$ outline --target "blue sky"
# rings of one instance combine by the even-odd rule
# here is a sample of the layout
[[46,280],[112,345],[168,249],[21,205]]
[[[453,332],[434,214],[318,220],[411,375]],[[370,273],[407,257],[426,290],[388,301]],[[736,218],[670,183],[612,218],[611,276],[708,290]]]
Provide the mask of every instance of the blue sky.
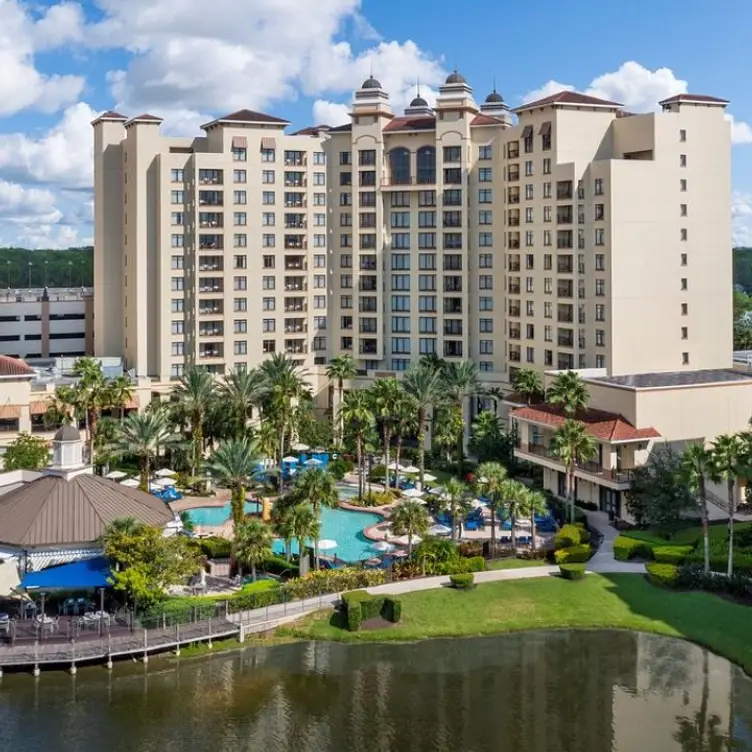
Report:
[[456,66],[474,87],[476,98],[484,98],[496,80],[498,89],[513,107],[537,92],[569,87],[622,101],[632,110],[647,110],[665,96],[683,91],[721,96],[732,101],[728,111],[733,117],[734,208],[736,241],[752,243],[752,105],[738,60],[745,52],[752,21],[752,4],[721,0],[712,6],[695,0],[633,0],[629,5],[583,0],[577,3],[543,0],[533,4],[479,0],[459,4],[443,0],[196,0],[87,0],[81,3],[52,0],[0,0],[0,245],[14,243],[34,247],[65,247],[91,239],[91,119],[104,109],[116,108],[131,116],[147,110],[164,117],[168,132],[190,134],[208,117],[248,106],[288,117],[296,125],[343,120],[352,91],[372,69],[390,93],[396,110],[412,97],[415,80],[420,77],[423,94],[430,98],[447,72]]

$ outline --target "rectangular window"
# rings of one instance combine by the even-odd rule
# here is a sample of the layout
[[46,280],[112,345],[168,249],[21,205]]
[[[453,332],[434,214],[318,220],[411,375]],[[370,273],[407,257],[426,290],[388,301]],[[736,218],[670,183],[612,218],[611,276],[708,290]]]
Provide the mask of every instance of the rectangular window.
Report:
[[184,313],[184,299],[180,298],[181,299],[171,299],[171,313]]
[[184,256],[177,256],[173,255],[171,258],[171,269],[179,270],[184,268]]
[[275,219],[276,215],[272,212],[263,212],[262,215],[262,226],[275,226]]
[[185,342],[171,342],[171,355],[174,357],[184,356],[185,352]]
[[247,298],[235,298],[233,301],[233,312],[243,312],[247,311]]
[[277,320],[273,319],[266,318],[262,320],[262,333],[272,333],[276,331],[276,321]]
[[493,297],[481,296],[479,299],[479,311],[494,311],[493,304]]
[[479,235],[479,247],[493,247],[493,234],[489,232],[480,232]]
[[233,235],[233,239],[234,247],[247,247],[247,235],[243,233],[237,233]]
[[604,191],[604,181],[600,178],[596,178],[594,181],[594,195],[598,196],[603,195]]
[[233,181],[236,183],[247,183],[247,171],[244,169],[237,169],[233,171]]
[[488,160],[492,159],[492,145],[486,145],[484,146],[479,146],[478,157],[479,160]]
[[243,290],[247,290],[247,277],[243,276],[235,276],[233,280],[233,289],[237,291]]
[[171,182],[184,182],[184,169],[171,169],[170,173],[171,177]]
[[[276,281],[274,276],[262,276],[262,290],[274,290],[276,286]],[[238,289],[246,289],[244,288],[235,288]]]
[[238,334],[247,333],[247,319],[240,319],[238,320],[234,320],[233,325],[233,333]]
[[275,184],[275,170],[262,170],[262,184]]
[[233,264],[233,269],[247,269],[247,256],[243,255],[234,255]]
[[490,275],[479,275],[479,289],[484,290],[489,290],[493,289],[493,277]]
[[479,268],[493,268],[493,258],[492,254],[488,253],[479,254]]
[[448,146],[443,148],[443,161],[446,163],[459,163],[461,160],[461,146]]
[[184,247],[184,235],[180,234],[173,234],[171,237],[171,246],[174,248],[180,248]]
[[171,277],[171,289],[173,292],[178,291],[184,291],[184,277]]
[[171,191],[171,204],[181,204],[185,203],[184,195],[184,191],[180,190]]
[[234,216],[233,218],[235,226],[247,226],[247,216],[246,212],[234,212]]
[[492,168],[480,168],[478,171],[478,178],[479,182],[492,182]]
[[263,297],[262,300],[262,310],[267,311],[272,311],[276,310],[276,299],[273,297]]
[[276,160],[276,153],[275,149],[271,148],[262,148],[261,153],[261,161],[268,163],[274,163]]
[[479,321],[479,333],[493,333],[493,319],[485,318],[481,318]]
[[269,248],[276,246],[276,239],[275,235],[271,234],[262,234],[262,247]]
[[478,194],[478,202],[482,204],[488,204],[492,203],[492,189],[479,189]]
[[478,214],[478,221],[479,225],[491,225],[493,221],[493,215],[492,211],[488,210],[481,210]]
[[687,155],[685,154],[680,154],[679,157],[679,166],[683,168],[687,166]]
[[247,204],[247,192],[243,190],[233,191],[233,200],[235,204],[239,205],[243,205]]

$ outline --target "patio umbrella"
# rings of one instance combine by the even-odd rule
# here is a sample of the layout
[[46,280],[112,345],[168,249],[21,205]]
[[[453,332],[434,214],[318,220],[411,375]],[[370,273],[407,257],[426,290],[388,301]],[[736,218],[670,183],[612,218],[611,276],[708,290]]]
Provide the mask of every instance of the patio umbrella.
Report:
[[131,488],[138,488],[140,484],[138,480],[131,478],[122,481],[120,485]]
[[415,497],[417,498],[402,498],[393,503],[397,505],[402,504],[409,502],[421,505],[425,505],[427,503],[424,499]]
[[450,535],[452,531],[450,527],[440,524],[435,524],[429,528],[429,534],[436,536]]
[[155,476],[162,478],[170,478],[176,476],[177,474],[176,472],[168,468],[163,468],[155,472]]
[[303,443],[295,443],[297,444],[293,444],[291,448],[295,451],[301,451],[299,452],[305,451],[309,449],[309,446]]
[[419,468],[413,465],[410,465],[403,468],[403,472],[407,473],[408,474],[417,474],[421,471],[420,470]]
[[486,506],[480,499],[473,499],[471,503],[472,506],[477,509],[478,508],[482,508]]
[[286,456],[288,457],[284,457],[282,461],[286,463],[298,463],[299,461],[300,460],[296,457],[292,456]]
[[411,498],[417,498],[422,496],[423,492],[416,488],[409,488],[402,492],[404,497]]
[[329,539],[322,539],[318,541],[318,550],[330,550],[338,547],[337,541]]
[[395,461],[394,461],[390,463],[389,462],[388,468],[391,470],[401,471],[403,472],[405,471],[405,467],[403,465],[399,464]]
[[424,481],[427,482],[432,482],[437,480],[436,476],[435,476],[430,473],[425,473],[424,476]]
[[116,470],[110,472],[105,475],[106,478],[114,480],[120,480],[128,477],[127,473],[120,471]]
[[439,487],[432,488],[429,492],[433,495],[440,495],[444,494],[445,489],[443,487],[439,486]]
[[164,488],[170,487],[171,486],[175,486],[175,480],[170,478],[159,478],[158,480],[154,481],[154,485]]
[[[409,546],[408,537],[409,536],[405,535],[395,538],[391,539],[394,544],[402,546]],[[422,540],[420,536],[413,536],[412,541],[413,545],[419,544]]]
[[307,466],[315,466],[320,465],[322,464],[321,460],[320,460],[316,458],[311,458],[307,460],[303,463],[303,464]]
[[389,552],[394,549],[394,545],[384,540],[381,541],[377,541],[370,547],[374,550],[382,552]]

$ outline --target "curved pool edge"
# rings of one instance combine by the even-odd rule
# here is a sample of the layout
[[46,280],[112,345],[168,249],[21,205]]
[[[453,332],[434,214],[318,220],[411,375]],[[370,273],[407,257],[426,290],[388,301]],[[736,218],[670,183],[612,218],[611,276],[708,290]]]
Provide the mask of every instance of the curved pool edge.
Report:
[[371,507],[363,507],[350,504],[347,502],[340,500],[339,507],[347,511],[378,515],[381,519],[375,524],[362,529],[362,533],[365,538],[375,542],[384,540],[386,536],[384,532],[378,531],[378,527],[388,520],[390,515],[391,506]]

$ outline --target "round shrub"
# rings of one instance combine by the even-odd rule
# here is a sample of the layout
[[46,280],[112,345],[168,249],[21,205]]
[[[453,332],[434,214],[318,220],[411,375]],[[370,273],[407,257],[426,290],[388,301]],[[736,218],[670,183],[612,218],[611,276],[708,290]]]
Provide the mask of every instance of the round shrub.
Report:
[[644,541],[628,537],[620,534],[614,541],[613,546],[614,557],[620,561],[627,561],[636,558],[642,558],[648,560],[653,559],[653,550],[651,545]]
[[450,575],[450,582],[452,587],[458,589],[467,589],[473,586],[474,582],[474,577],[473,573],[463,573],[461,574],[456,574]]
[[561,528],[554,538],[554,546],[556,550],[562,549],[574,546],[578,546],[581,542],[582,529],[575,525],[566,524]]
[[572,563],[584,563],[591,557],[592,550],[589,544],[583,544],[557,550],[555,553],[555,560],[557,564]]
[[649,580],[654,584],[664,587],[672,588],[677,586],[679,567],[673,564],[657,562],[649,562],[646,567]]
[[693,546],[686,545],[684,546],[680,545],[672,546],[653,546],[652,551],[655,561],[662,563],[666,563],[678,565],[684,564],[685,559],[693,552]]
[[346,608],[347,624],[348,630],[352,632],[359,631],[363,618],[362,608],[360,603],[356,601],[347,604]]
[[402,606],[402,602],[400,599],[392,597],[388,597],[384,599],[383,615],[386,620],[395,623],[399,622],[401,620]]
[[563,578],[571,580],[583,580],[585,577],[585,563],[564,563],[559,565],[560,573]]

